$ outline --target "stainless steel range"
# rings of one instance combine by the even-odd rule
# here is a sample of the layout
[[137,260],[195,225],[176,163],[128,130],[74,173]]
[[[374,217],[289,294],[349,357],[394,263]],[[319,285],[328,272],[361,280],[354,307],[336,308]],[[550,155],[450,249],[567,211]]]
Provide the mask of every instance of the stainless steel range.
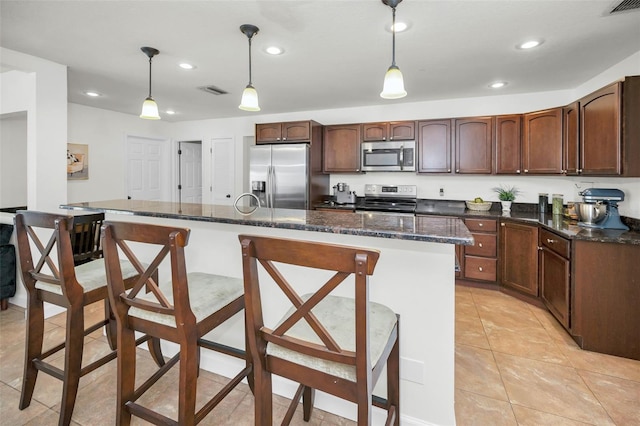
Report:
[[372,184],[366,184],[364,190],[364,200],[356,206],[357,210],[384,212],[403,213],[414,213],[417,205],[417,187],[414,185],[394,185]]

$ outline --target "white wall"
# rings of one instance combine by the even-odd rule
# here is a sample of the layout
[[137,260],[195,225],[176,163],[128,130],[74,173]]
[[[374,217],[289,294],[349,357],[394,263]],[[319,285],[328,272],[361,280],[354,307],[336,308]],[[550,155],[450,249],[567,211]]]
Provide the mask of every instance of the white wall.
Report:
[[68,107],[68,129],[69,143],[89,144],[90,175],[88,180],[72,180],[67,182],[67,197],[69,203],[115,199],[126,198],[125,187],[126,172],[125,165],[125,144],[127,135],[146,137],[168,138],[171,133],[171,124],[165,121],[149,120],[143,120],[136,116],[70,103]]
[[22,112],[7,114],[0,116],[0,208],[27,206],[27,117],[26,110]]
[[27,154],[28,162],[24,165],[27,170],[27,204],[29,208],[41,210],[57,210],[59,204],[66,202],[66,162],[67,122],[67,70],[65,66],[8,49],[0,48],[0,54],[3,66],[14,70],[0,74],[0,115],[27,111]]

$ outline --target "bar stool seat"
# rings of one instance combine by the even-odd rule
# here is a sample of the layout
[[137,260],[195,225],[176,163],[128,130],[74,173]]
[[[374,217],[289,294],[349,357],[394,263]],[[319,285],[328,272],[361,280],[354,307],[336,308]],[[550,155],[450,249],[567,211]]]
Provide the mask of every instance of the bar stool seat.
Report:
[[[199,272],[187,273],[187,285],[191,309],[195,317],[195,322],[200,322],[218,311],[228,304],[242,296],[244,292],[242,279]],[[129,316],[138,318],[176,328],[175,315],[159,313],[135,307],[131,307],[128,313]],[[160,290],[166,297],[168,302],[172,305],[174,304],[172,282],[168,281],[160,285]],[[142,296],[138,299],[152,302],[157,302],[156,296],[150,293]]]
[[[356,311],[354,299],[340,296],[327,296],[313,308],[313,314],[344,351],[356,351],[355,337],[356,333],[355,326]],[[387,306],[373,302],[369,302],[370,321],[369,326],[370,340],[369,344],[371,364],[372,368],[377,364],[383,354],[389,339],[397,323],[396,314]],[[282,359],[336,376],[353,382],[357,382],[355,365],[348,365],[306,355],[298,351],[285,348],[274,343],[268,343],[266,350],[267,355]],[[306,321],[299,321],[283,335],[320,345],[324,344]],[[278,324],[279,325],[292,315],[296,309],[291,308],[283,317]],[[307,301],[313,294],[306,294],[301,296],[302,300]]]

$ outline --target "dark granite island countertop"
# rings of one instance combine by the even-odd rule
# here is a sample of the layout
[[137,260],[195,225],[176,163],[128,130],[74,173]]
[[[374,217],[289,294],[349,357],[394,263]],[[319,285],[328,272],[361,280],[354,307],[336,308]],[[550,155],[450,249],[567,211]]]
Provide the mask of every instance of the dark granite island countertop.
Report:
[[254,226],[373,237],[464,245],[473,245],[473,237],[462,221],[453,217],[437,217],[384,214],[368,212],[340,213],[328,211],[259,208],[249,214],[240,212],[231,206],[135,200],[110,200],[106,201],[86,202],[61,205],[62,209],[91,211],[161,218],[223,223]]

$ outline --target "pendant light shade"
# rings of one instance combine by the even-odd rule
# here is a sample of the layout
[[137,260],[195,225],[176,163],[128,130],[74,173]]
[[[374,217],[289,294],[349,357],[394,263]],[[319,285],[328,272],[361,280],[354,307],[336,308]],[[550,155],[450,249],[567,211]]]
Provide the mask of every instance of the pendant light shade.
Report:
[[159,120],[160,118],[157,105],[153,98],[151,93],[152,85],[151,73],[152,67],[152,58],[160,52],[156,49],[151,47],[142,47],[141,49],[149,58],[149,93],[143,104],[141,113],[140,118],[147,119],[155,120]]
[[248,37],[249,47],[249,82],[245,89],[244,89],[239,109],[247,111],[260,111],[257,92],[252,84],[251,49],[252,37],[259,31],[259,27],[249,24],[240,25],[240,31]]
[[383,87],[383,91],[379,95],[385,99],[396,99],[404,97],[408,94],[407,93],[404,88],[404,83],[402,74],[395,62],[395,22],[396,6],[403,0],[382,0],[382,3],[392,8],[392,63],[385,75]]

